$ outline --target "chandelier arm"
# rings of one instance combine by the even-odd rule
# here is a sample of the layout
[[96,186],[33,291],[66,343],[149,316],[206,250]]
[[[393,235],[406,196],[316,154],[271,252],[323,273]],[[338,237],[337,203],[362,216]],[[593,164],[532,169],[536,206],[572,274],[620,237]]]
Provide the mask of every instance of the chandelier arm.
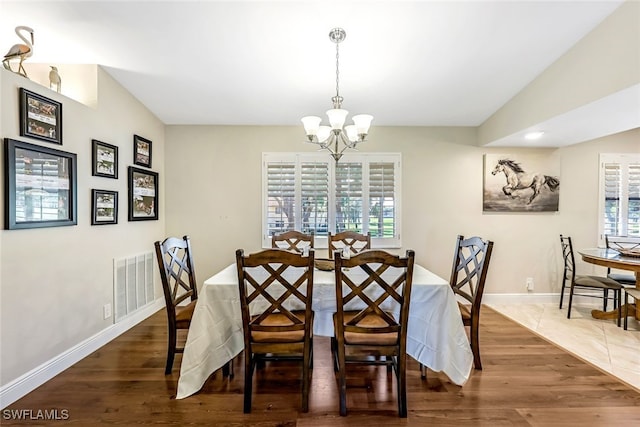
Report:
[[347,148],[351,149],[355,148],[358,142],[358,141],[351,142],[345,134],[344,132],[339,133],[339,137],[344,147],[341,151],[342,152],[346,150]]

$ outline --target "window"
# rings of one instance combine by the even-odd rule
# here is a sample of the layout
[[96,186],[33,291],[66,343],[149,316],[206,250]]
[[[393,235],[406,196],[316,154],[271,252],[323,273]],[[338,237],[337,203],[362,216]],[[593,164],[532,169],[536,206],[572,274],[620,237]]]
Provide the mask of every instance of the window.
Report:
[[599,243],[604,246],[604,235],[640,236],[640,154],[600,154],[600,162]]
[[380,248],[400,247],[400,167],[401,155],[397,153],[365,153],[344,155],[338,164],[325,153],[263,153],[263,247],[270,247],[271,235],[293,230],[316,234],[315,247],[326,247],[326,237],[329,231],[333,233],[348,230],[364,233],[371,232],[373,246]]

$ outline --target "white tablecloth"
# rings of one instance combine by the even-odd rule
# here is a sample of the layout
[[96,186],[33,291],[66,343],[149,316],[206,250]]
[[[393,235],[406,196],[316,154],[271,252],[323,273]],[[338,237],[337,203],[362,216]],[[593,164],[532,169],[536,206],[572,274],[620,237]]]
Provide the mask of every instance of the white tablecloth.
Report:
[[[240,308],[236,265],[232,264],[206,281],[200,291],[183,354],[176,399],[185,398],[197,392],[211,374],[240,353],[244,347],[243,329]],[[420,266],[415,264],[407,336],[407,353],[415,359],[433,370],[445,373],[454,384],[462,385],[466,382],[471,372],[473,357],[461,318],[455,297],[448,282]],[[332,316],[335,311],[335,272],[314,271],[313,308],[315,313],[313,333],[319,336],[333,336]]]

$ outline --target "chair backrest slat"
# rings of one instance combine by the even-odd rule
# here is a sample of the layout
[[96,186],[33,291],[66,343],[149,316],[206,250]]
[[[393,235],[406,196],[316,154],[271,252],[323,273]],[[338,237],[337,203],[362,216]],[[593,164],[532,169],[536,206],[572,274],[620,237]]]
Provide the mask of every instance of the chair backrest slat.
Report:
[[272,234],[272,248],[276,248],[294,251],[302,253],[305,247],[314,248],[314,236],[313,232],[310,234],[305,234],[298,231],[293,230],[278,234]]
[[192,301],[197,299],[197,285],[192,253],[190,240],[189,236],[183,236],[182,238],[170,237],[161,242],[159,241],[155,242],[156,253],[167,310],[171,313],[175,314],[175,306],[189,297]]
[[364,250],[371,249],[371,237],[370,233],[362,234],[352,231],[343,231],[336,234],[328,233],[328,241],[329,259],[333,259],[335,250],[342,251],[346,247],[348,247],[351,255],[357,254]]
[[[245,341],[250,339],[251,331],[279,332],[311,329],[311,306],[313,290],[314,252],[310,249],[309,256],[304,256],[299,253],[283,249],[269,249],[245,256],[243,250],[239,249],[236,253],[236,260],[241,307],[245,332]],[[265,324],[264,321],[274,314],[281,315],[289,320],[289,324]],[[305,311],[305,317],[296,316],[295,311]]]
[[[415,253],[407,250],[406,257],[400,257],[381,250],[370,250],[361,252],[347,259],[343,258],[340,251],[334,252],[336,285],[337,318],[341,319],[336,326],[339,334],[346,332],[377,333],[398,332],[407,326]],[[371,315],[378,319],[378,326],[360,325],[363,320],[366,324]],[[351,311],[356,313],[345,320],[344,311]],[[390,312],[399,312],[399,318],[395,318]],[[398,338],[406,340],[406,332],[403,337]]]

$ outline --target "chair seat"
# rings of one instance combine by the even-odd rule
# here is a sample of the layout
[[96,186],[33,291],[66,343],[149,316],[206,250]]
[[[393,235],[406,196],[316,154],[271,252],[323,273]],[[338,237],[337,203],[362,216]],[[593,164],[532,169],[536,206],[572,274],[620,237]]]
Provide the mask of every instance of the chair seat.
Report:
[[632,274],[628,274],[612,273],[607,275],[607,277],[623,285],[634,285],[635,287],[636,280],[635,276]]
[[[397,345],[399,337],[398,332],[380,333],[362,333],[345,331],[344,335],[346,344],[355,345],[391,346]],[[358,326],[364,328],[384,328],[389,326],[385,321],[378,316],[374,315],[367,316],[358,323]],[[349,322],[360,312],[344,312],[344,318],[345,324]],[[334,322],[335,324],[336,314],[334,314]]]
[[622,285],[616,281],[609,278],[597,276],[588,276],[576,275],[574,281],[576,285],[595,288],[606,289],[622,289]]
[[[252,341],[259,343],[281,343],[286,342],[290,343],[299,342],[304,342],[304,329],[299,330],[276,332],[271,331],[267,332],[263,331],[252,331]],[[266,317],[260,324],[264,326],[292,326],[295,324],[286,316],[279,313],[274,313]],[[296,311],[291,313],[304,322],[305,316],[305,311]]]
[[181,329],[185,329],[189,327],[193,314],[197,300],[193,300],[188,305],[184,306],[176,306],[176,324],[177,328]]

